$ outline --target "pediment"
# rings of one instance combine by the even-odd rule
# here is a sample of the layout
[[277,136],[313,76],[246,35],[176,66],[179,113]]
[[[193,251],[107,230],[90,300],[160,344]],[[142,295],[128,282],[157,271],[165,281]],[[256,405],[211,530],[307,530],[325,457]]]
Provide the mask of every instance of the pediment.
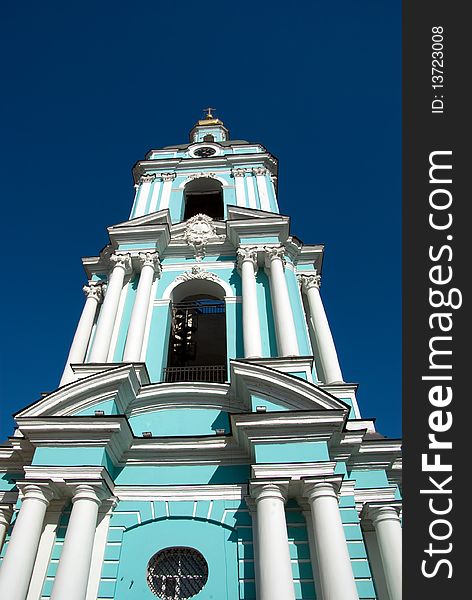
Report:
[[314,384],[299,378],[263,365],[242,361],[231,361],[231,383],[232,394],[247,406],[251,406],[251,395],[263,396],[275,405],[280,405],[281,410],[300,411],[331,410],[349,413],[350,407],[330,393]]
[[112,230],[121,228],[136,227],[156,225],[166,225],[171,226],[170,211],[167,209],[148,214],[119,223],[114,225],[109,228],[109,231]]
[[107,402],[115,402],[117,414],[125,414],[128,406],[136,396],[141,386],[139,375],[131,363],[102,371],[61,387],[15,414],[14,418],[33,417],[46,417],[73,416],[89,407]]

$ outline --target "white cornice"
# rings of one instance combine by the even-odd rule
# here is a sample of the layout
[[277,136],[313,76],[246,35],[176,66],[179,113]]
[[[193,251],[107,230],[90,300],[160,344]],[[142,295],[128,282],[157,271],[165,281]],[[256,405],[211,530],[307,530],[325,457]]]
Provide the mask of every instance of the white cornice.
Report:
[[129,402],[136,397],[140,386],[139,378],[132,364],[123,364],[115,368],[103,371],[91,376],[66,385],[53,392],[16,414],[14,418],[42,416],[62,416],[71,415],[98,402],[109,400],[114,400],[117,404],[120,413],[124,413]]
[[276,402],[280,403],[287,408],[296,410],[311,409],[341,410],[347,415],[349,411],[349,407],[333,396],[313,384],[296,377],[292,377],[287,374],[264,366],[242,361],[232,360],[230,364],[231,371],[232,391],[235,397],[244,398],[249,406],[250,394],[264,395]]
[[237,485],[220,485],[206,484],[204,485],[166,486],[116,486],[114,489],[114,494],[119,500],[150,501],[172,501],[215,500],[242,500],[247,494],[247,485],[235,484]]

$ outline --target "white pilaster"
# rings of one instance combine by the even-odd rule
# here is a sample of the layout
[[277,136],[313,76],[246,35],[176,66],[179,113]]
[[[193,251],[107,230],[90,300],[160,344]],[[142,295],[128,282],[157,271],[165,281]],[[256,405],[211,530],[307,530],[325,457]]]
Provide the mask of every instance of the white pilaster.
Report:
[[234,169],[232,172],[234,179],[235,183],[236,197],[236,202],[238,206],[245,207],[246,205],[245,192],[244,183],[245,169]]
[[271,297],[273,307],[278,351],[279,356],[298,356],[299,352],[294,320],[284,270],[284,247],[265,247],[266,264],[269,274]]
[[294,600],[295,596],[289,548],[284,506],[286,499],[284,492],[287,488],[287,484],[269,482],[269,483],[251,483],[251,495],[256,501],[257,522],[258,558],[259,562],[257,571],[260,577],[258,588],[259,592],[259,600]]
[[164,183],[163,185],[161,198],[160,205],[160,210],[163,210],[169,207],[170,195],[171,195],[172,183],[176,176],[175,173],[162,173],[161,177]]
[[316,547],[314,536],[313,522],[310,507],[307,502],[299,501],[302,506],[302,511],[305,518],[309,545],[311,566],[312,566],[313,577],[315,590],[317,598],[322,598],[322,591],[320,585],[319,570],[317,558]]
[[253,176],[251,173],[246,179],[247,190],[248,198],[248,204],[249,208],[256,209],[257,209],[257,205],[254,186],[254,181]]
[[248,248],[244,247],[238,249],[237,253],[238,261],[238,266],[241,272],[242,284],[242,300],[244,354],[245,358],[262,357],[262,350],[259,313],[258,309],[256,284],[255,275],[257,271],[257,247]]
[[305,482],[305,494],[310,505],[317,561],[322,598],[328,600],[358,600],[358,595],[351,564],[338,505],[338,499],[332,482]]
[[101,501],[94,486],[87,484],[78,484],[75,488],[72,500],[73,506],[55,578],[51,595],[51,600],[85,600],[87,589],[95,534],[97,523],[98,509]]
[[152,181],[155,179],[155,175],[143,175],[140,179],[140,183],[139,194],[137,202],[136,209],[134,214],[134,218],[144,215],[151,186]]
[[157,252],[142,252],[137,256],[141,265],[141,272],[133,308],[130,320],[123,359],[124,362],[138,362],[140,359],[151,292],[155,274],[160,273],[159,256]]
[[152,193],[149,208],[149,214],[157,211],[158,201],[159,197],[159,193],[162,185],[160,180],[156,178],[153,183],[152,189]]
[[258,168],[254,168],[253,172],[256,177],[256,181],[260,203],[260,208],[261,210],[270,212],[271,210],[270,202],[267,189],[266,176],[268,172],[266,168],[260,167]]
[[402,530],[397,507],[386,505],[379,506],[371,505],[367,505],[364,514],[371,520],[375,530],[382,563],[385,580],[389,595],[390,600],[401,600],[402,596]]
[[86,300],[70,349],[66,364],[59,386],[62,386],[76,379],[75,375],[70,364],[78,364],[84,362],[98,306],[102,299],[102,283],[90,282],[89,286],[84,286],[83,290],[86,295]]
[[21,508],[15,522],[4,559],[0,568],[0,598],[11,600],[25,600],[30,582],[43,525],[44,518],[48,504],[52,497],[52,493],[45,487],[33,484],[18,484],[22,489],[23,496]]
[[98,320],[92,350],[89,359],[91,363],[102,363],[106,362],[112,334],[125,275],[131,271],[131,263],[130,256],[127,252],[126,254],[115,254],[110,257],[110,261],[114,266],[110,276],[109,282]]
[[8,504],[0,504],[0,552],[2,548],[11,520],[11,518],[13,513],[12,506]]
[[313,275],[300,275],[303,290],[307,295],[310,314],[312,320],[321,361],[326,383],[342,382],[343,378],[340,367],[335,345],[319,291],[320,285],[320,275],[315,274]]

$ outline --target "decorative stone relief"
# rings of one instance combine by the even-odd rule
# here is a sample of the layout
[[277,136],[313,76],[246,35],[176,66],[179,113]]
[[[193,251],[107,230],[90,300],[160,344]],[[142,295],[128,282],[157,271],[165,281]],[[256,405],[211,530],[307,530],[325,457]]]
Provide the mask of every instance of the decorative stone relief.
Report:
[[212,172],[202,172],[198,173],[193,173],[189,175],[189,179],[206,178],[216,178],[216,173]]
[[139,183],[149,183],[155,180],[156,176],[155,174],[150,174],[144,175],[144,174],[140,176]]
[[113,268],[118,266],[123,267],[126,273],[129,274],[132,269],[131,261],[131,257],[129,253],[120,254],[116,254],[111,255],[109,259],[112,264]]
[[219,283],[219,278],[214,274],[210,272],[206,271],[200,266],[197,265],[191,268],[191,270],[184,273],[178,276],[175,281],[187,281],[195,279],[204,279],[212,281]]
[[284,267],[286,262],[285,259],[285,247],[275,247],[265,246],[264,248],[266,259],[266,266],[270,266],[270,263],[274,260],[280,259]]
[[212,218],[206,215],[200,213],[190,218],[187,222],[184,235],[187,244],[193,247],[196,259],[201,260],[205,254],[205,247],[210,239],[218,237],[216,231]]
[[320,288],[321,282],[321,275],[315,273],[311,275],[307,275],[303,274],[296,276],[302,288],[305,293],[313,287]]
[[257,272],[257,255],[258,247],[240,247],[237,251],[237,267],[241,270],[242,263],[246,261],[252,262],[255,272]]
[[257,176],[263,176],[267,174],[268,172],[268,170],[264,167],[258,167],[252,169],[253,174]]
[[172,181],[176,178],[176,174],[174,173],[168,172],[170,173],[161,173],[160,175],[161,179],[165,182],[168,181]]
[[153,267],[155,275],[159,276],[161,272],[161,267],[159,259],[159,253],[156,251],[152,252],[138,252],[138,260],[140,264],[141,270],[145,266],[149,266]]
[[245,170],[247,169],[237,168],[239,169],[234,169],[232,172],[233,177],[244,177],[247,171]]
[[105,291],[104,288],[106,287],[104,283],[100,282],[91,282],[87,285],[83,286],[83,291],[87,298],[94,298],[97,302],[101,302]]

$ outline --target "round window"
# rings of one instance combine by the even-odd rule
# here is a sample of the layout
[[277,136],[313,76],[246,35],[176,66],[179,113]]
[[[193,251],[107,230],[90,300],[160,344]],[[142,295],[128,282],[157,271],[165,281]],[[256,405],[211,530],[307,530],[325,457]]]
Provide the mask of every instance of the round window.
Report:
[[202,554],[193,548],[187,547],[174,547],[160,550],[149,561],[147,571],[147,583],[152,592],[162,600],[185,600],[192,597],[202,590],[208,580],[208,565]]

